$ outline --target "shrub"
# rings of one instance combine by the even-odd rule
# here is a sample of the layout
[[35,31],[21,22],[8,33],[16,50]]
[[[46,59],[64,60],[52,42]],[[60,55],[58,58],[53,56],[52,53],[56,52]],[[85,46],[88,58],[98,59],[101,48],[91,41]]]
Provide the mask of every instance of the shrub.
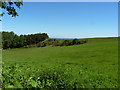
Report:
[[46,46],[45,42],[41,42],[37,44],[37,47],[45,47]]
[[61,46],[62,45],[61,42],[56,40],[56,42],[55,40],[52,44],[52,46]]
[[72,41],[72,45],[76,45],[81,44],[80,40],[76,39],[73,39]]
[[68,40],[64,40],[61,45],[62,46],[68,46],[72,44],[72,42]]
[[83,40],[82,39],[81,44],[87,43],[87,40]]
[[24,46],[24,48],[29,48],[29,45],[25,45],[27,46]]
[[51,44],[55,41],[52,39],[47,39],[49,40],[45,41],[45,44],[48,45],[53,45]]

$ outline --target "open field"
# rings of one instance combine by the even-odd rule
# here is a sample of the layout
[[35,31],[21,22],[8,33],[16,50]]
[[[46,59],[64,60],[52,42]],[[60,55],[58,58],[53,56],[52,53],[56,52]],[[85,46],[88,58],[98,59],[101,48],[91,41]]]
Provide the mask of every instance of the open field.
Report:
[[[118,43],[117,38],[112,38],[108,39],[99,39],[91,40],[84,44],[78,45],[57,47],[53,47],[49,46],[40,48],[40,47],[29,48],[25,48],[11,49],[3,50],[3,74],[4,78],[3,79],[3,83],[4,87],[9,88],[25,88],[29,87],[40,88],[69,88],[67,87],[76,88],[114,88],[118,87],[117,83],[118,77]],[[43,85],[43,82],[40,78],[45,81]],[[56,80],[53,76],[56,75]],[[42,72],[43,74],[40,73]],[[45,75],[47,76],[42,76]]]

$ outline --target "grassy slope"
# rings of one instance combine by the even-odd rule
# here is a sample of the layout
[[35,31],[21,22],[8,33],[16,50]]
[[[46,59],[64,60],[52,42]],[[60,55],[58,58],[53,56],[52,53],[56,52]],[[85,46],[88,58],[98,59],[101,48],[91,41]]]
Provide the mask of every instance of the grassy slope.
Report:
[[89,42],[85,44],[72,46],[54,47],[50,47],[50,46],[42,48],[31,48],[23,49],[25,48],[15,49],[3,50],[3,61],[5,64],[5,65],[17,63],[20,64],[25,64],[26,67],[30,67],[29,66],[36,68],[48,68],[57,67],[61,66],[61,69],[64,69],[68,71],[74,77],[71,79],[76,79],[77,81],[81,83],[84,82],[88,82],[87,86],[83,86],[86,87],[91,87],[90,84],[92,81],[90,80],[93,80],[93,84],[97,82],[97,80],[102,82],[100,83],[103,83],[101,87],[104,87],[104,85],[108,87],[115,87],[117,84],[117,79],[118,61],[118,43],[116,38],[112,38],[114,39],[106,39],[92,40]]

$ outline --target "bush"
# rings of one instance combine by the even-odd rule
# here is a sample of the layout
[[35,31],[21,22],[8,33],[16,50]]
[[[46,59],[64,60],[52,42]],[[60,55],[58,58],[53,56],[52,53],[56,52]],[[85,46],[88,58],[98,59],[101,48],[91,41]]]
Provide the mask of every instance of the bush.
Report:
[[24,46],[24,48],[30,48],[29,45],[25,45],[27,46]]
[[76,45],[81,44],[80,40],[76,39],[73,39],[72,41],[72,45]]
[[83,40],[82,39],[81,44],[87,43],[87,40]]
[[64,40],[61,45],[62,46],[68,46],[72,44],[72,42],[68,40]]
[[37,47],[45,47],[46,46],[45,42],[41,42],[37,44]]
[[55,40],[52,44],[52,46],[62,46],[62,43],[61,42],[56,40],[56,42]]

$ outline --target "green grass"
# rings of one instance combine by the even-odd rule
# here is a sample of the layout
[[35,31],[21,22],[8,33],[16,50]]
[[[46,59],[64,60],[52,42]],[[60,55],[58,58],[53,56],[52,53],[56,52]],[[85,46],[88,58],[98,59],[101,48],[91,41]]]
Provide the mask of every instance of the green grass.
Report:
[[[71,87],[72,89],[72,84],[74,87],[81,88],[115,88],[119,86],[117,86],[118,74],[118,43],[117,38],[110,38],[108,39],[94,39],[85,44],[71,46],[53,47],[49,46],[41,48],[36,47],[32,48],[27,48],[11,49],[3,50],[3,59],[4,65],[3,63],[4,69],[3,68],[4,75],[11,70],[7,71],[9,68],[7,67],[11,67],[17,65],[18,65],[19,69],[21,69],[21,71],[17,70],[19,71],[19,75],[18,76],[22,74],[25,78],[26,76],[26,80],[30,77],[28,76],[37,72],[37,70],[41,70],[42,72],[50,70],[53,76],[54,68],[57,73],[59,71],[64,72],[64,75],[61,76],[61,77],[65,75],[67,74],[67,77],[63,79],[70,81],[67,83],[71,83]],[[24,84],[19,84],[13,83],[11,84],[5,80],[10,79],[12,78],[8,78],[10,76],[7,76],[3,78],[4,82],[5,83],[3,83],[6,88],[13,87],[11,88],[15,87],[19,88],[19,86],[21,87],[25,87]],[[26,83],[26,87],[40,87],[36,85],[30,86],[27,84]],[[35,74],[36,76],[33,75],[33,77],[37,77],[42,74]],[[64,87],[70,87],[68,84],[64,84],[67,85]],[[12,76],[10,77],[15,77],[13,76],[17,74],[12,74]],[[53,86],[54,87],[56,84],[53,85]],[[50,75],[48,74],[47,74],[48,76]],[[12,80],[15,81],[15,80],[16,79]]]

